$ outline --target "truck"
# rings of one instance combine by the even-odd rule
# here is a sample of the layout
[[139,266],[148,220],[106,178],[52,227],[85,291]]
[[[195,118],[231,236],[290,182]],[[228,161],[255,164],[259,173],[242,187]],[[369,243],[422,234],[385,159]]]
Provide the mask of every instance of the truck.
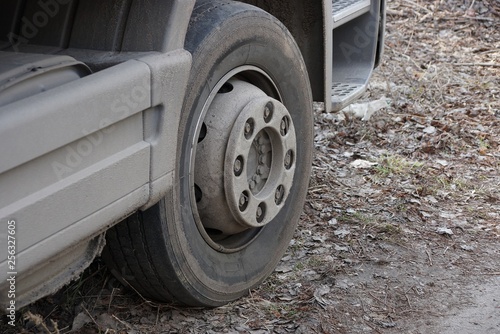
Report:
[[324,102],[325,112],[340,110],[362,95],[382,55],[386,0],[5,0],[0,5],[0,305],[5,314],[53,293],[79,276],[98,255],[104,259],[113,275],[147,299],[214,308],[241,297],[271,274],[291,241],[305,202],[313,156],[313,101]]

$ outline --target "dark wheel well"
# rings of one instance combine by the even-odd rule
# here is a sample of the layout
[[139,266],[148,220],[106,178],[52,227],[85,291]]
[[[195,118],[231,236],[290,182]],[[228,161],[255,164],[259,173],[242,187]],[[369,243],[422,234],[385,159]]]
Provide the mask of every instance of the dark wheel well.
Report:
[[271,1],[263,0],[244,0],[244,2],[258,7],[273,15],[285,25],[294,38],[302,53],[308,72],[314,101],[324,101],[324,81],[325,59],[324,55],[325,39],[323,6],[322,1],[282,0],[275,0]]

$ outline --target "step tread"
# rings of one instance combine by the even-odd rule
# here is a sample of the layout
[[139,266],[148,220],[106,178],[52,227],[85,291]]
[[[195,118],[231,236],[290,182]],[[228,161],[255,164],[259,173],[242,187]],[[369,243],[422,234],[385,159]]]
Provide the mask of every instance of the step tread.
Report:
[[359,15],[365,12],[370,8],[371,0],[332,0],[332,13],[333,21],[337,22],[351,15],[355,14]]
[[334,82],[332,85],[332,110],[336,111],[340,110],[346,106],[358,97],[365,91],[366,85],[364,84],[353,83],[339,82]]

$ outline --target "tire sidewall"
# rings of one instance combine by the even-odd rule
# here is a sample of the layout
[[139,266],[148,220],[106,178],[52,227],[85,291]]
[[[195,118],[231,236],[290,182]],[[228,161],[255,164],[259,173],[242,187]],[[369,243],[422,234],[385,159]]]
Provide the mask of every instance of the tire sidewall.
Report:
[[[182,274],[182,284],[195,295],[199,295],[201,304],[216,306],[238,298],[270,274],[286,249],[292,236],[301,213],[309,178],[312,158],[312,100],[306,71],[299,51],[285,27],[266,13],[256,9],[238,12],[216,25],[217,29],[212,30],[196,43],[197,47],[193,51],[193,64],[179,134],[181,144],[177,153],[178,161],[176,178],[179,182],[171,195],[173,207],[166,211],[174,213],[165,219],[164,234],[169,238],[167,247],[173,258],[177,259],[176,266]],[[274,219],[261,230],[256,239],[243,249],[232,253],[221,253],[212,248],[203,238],[194,219],[190,199],[190,155],[192,139],[205,102],[212,90],[223,76],[235,68],[245,65],[257,66],[269,75],[278,88],[283,103],[290,112],[297,134],[297,155],[294,181],[284,207]]]

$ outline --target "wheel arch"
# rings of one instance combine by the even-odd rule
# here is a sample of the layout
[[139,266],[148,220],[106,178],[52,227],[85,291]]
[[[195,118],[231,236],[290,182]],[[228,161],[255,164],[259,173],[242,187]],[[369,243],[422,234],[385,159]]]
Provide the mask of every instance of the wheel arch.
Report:
[[326,14],[324,10],[328,7],[324,5],[325,0],[304,1],[302,0],[243,0],[242,2],[250,4],[258,7],[273,15],[284,24],[291,33],[300,49],[306,65],[313,95],[313,100],[321,102],[325,100],[325,46],[327,43],[328,30],[325,21]]

